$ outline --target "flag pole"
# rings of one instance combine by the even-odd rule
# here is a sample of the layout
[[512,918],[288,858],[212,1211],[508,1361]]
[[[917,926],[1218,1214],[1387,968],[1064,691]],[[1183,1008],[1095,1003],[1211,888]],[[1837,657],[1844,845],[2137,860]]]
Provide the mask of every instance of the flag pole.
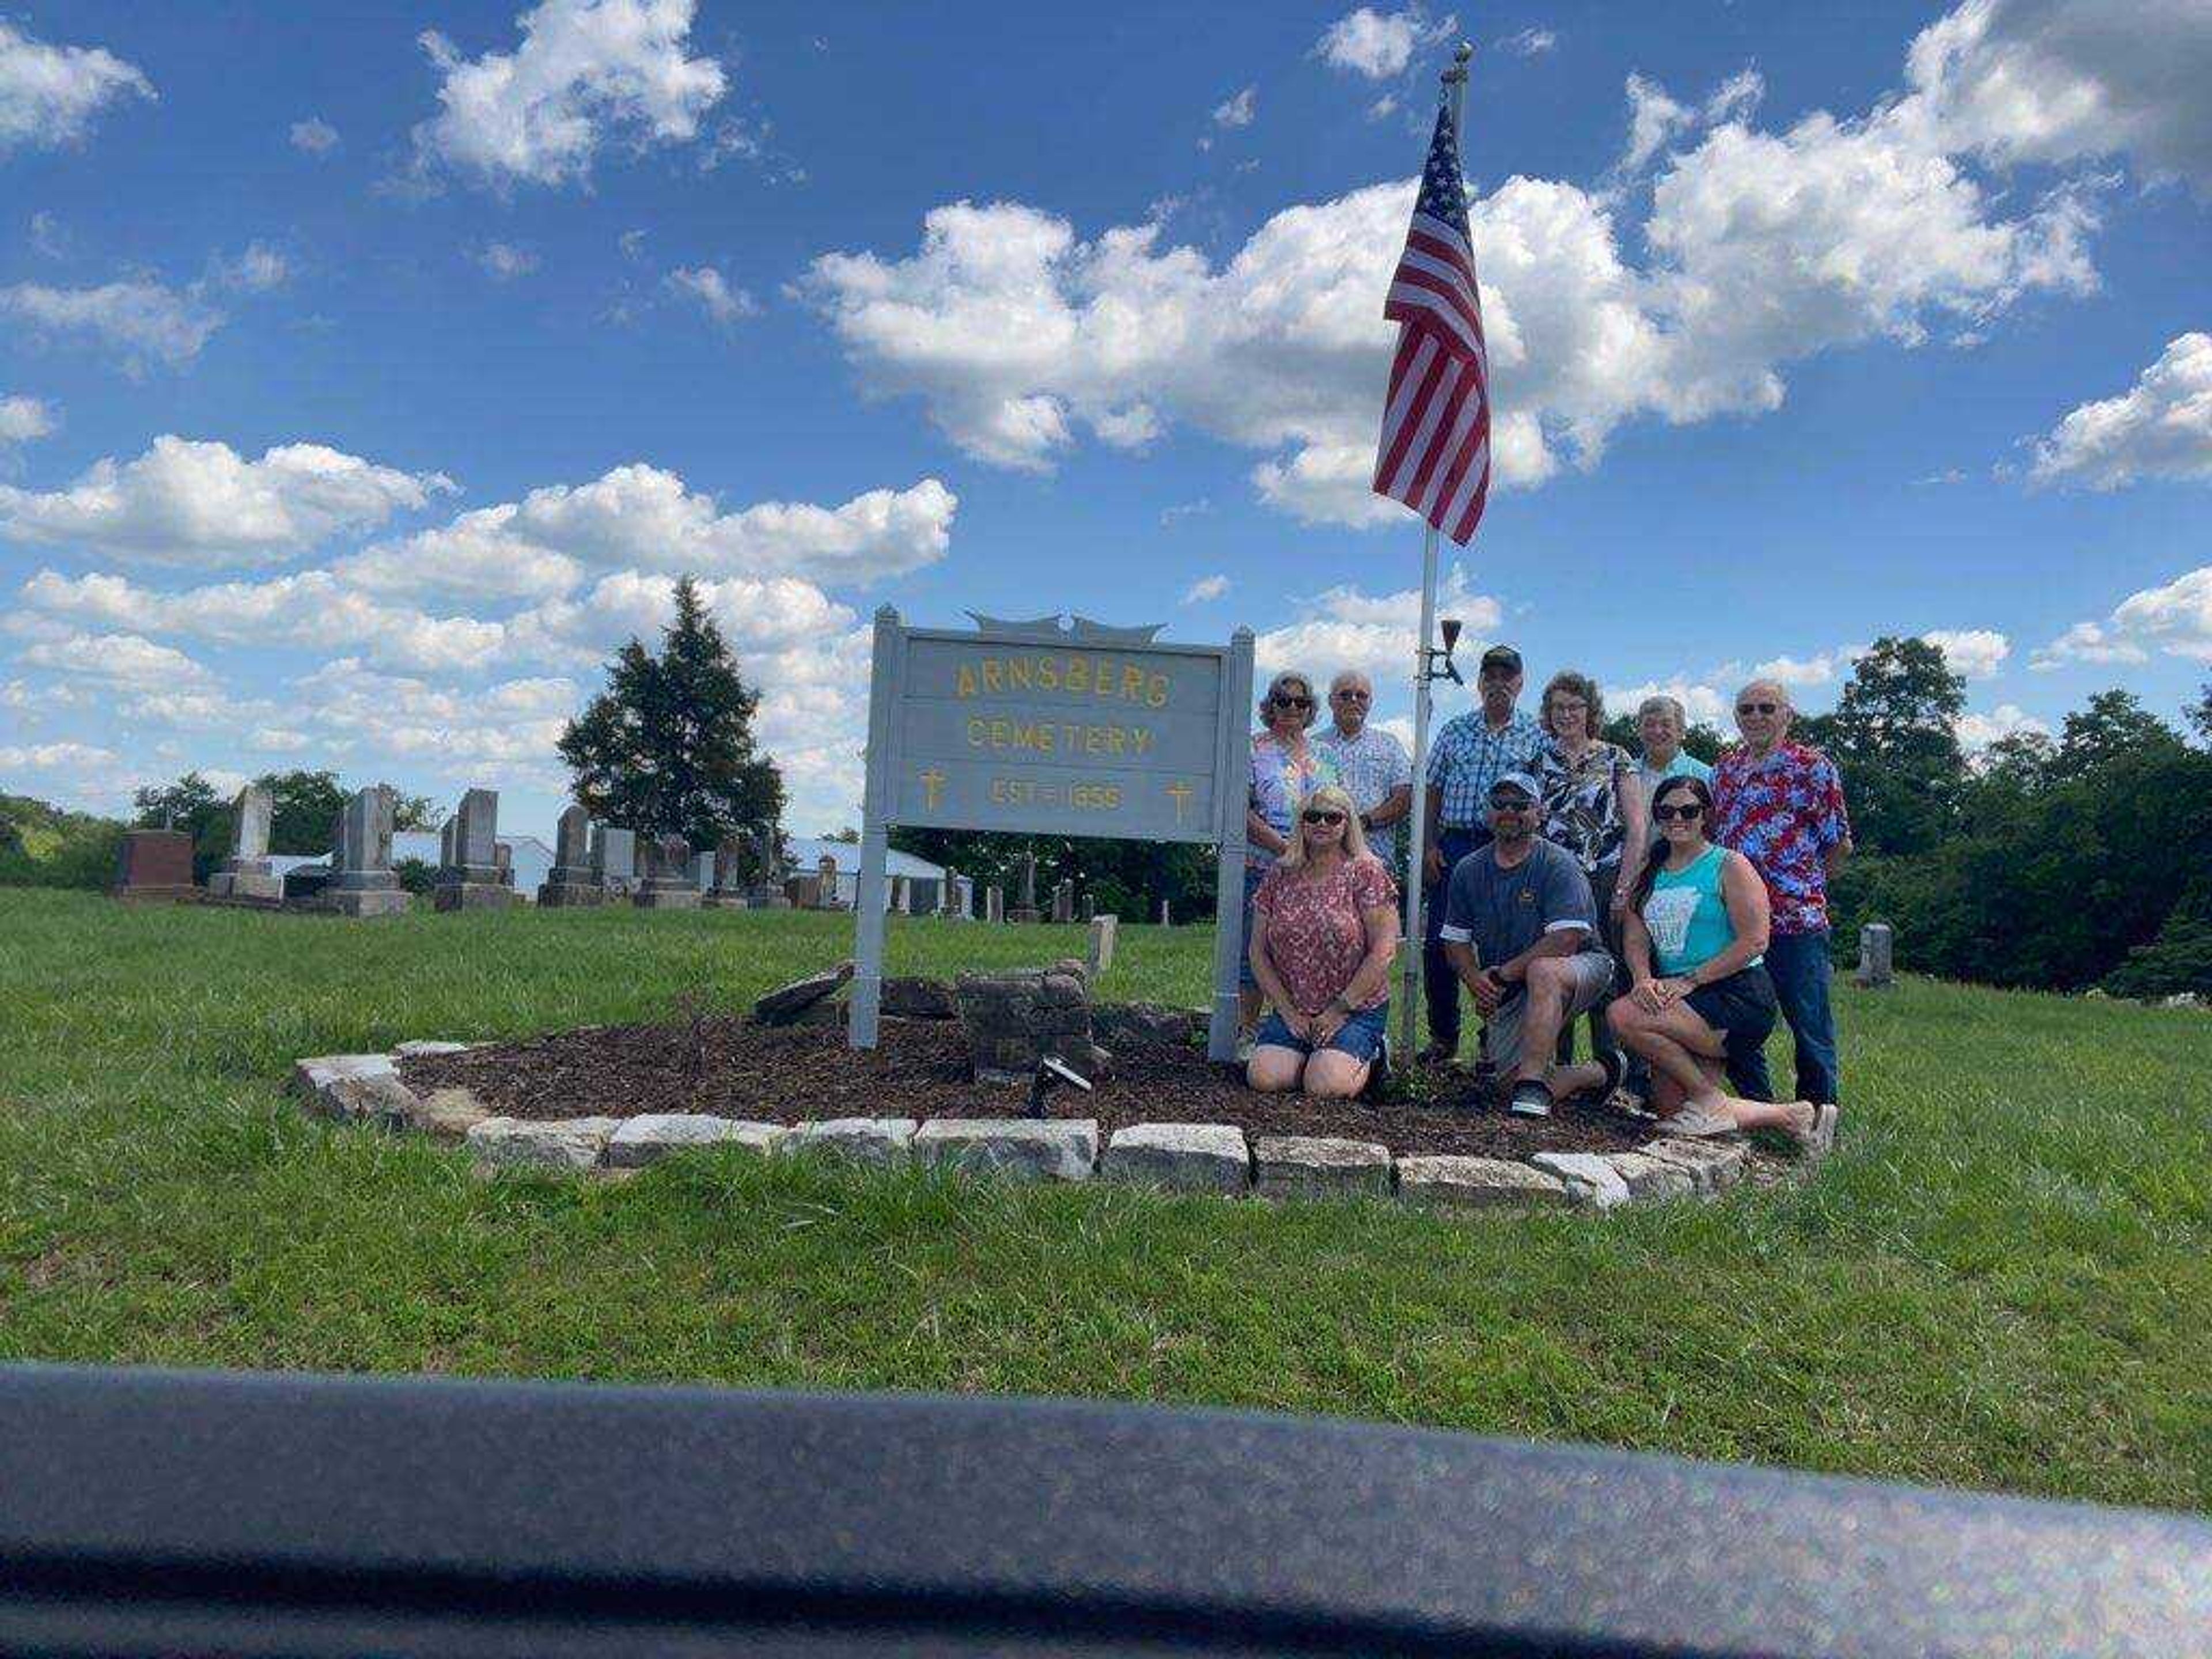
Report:
[[[1412,758],[1413,806],[1410,813],[1405,936],[1401,943],[1402,957],[1400,1013],[1401,1064],[1411,1065],[1416,1054],[1424,937],[1424,894],[1426,832],[1425,778],[1431,708],[1431,668],[1436,629],[1439,563],[1438,530],[1425,526],[1420,617],[1414,665],[1414,743]],[[1441,73],[1443,93],[1450,106],[1455,145],[1464,160],[1463,115],[1468,67],[1474,49],[1463,40],[1455,51],[1453,66]]]

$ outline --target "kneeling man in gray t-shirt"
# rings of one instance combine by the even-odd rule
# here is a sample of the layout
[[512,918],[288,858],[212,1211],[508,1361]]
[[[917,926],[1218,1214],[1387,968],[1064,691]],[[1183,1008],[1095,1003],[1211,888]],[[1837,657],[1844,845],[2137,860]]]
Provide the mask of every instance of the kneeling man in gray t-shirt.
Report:
[[1543,812],[1537,783],[1525,773],[1504,774],[1493,783],[1486,805],[1493,842],[1460,860],[1449,876],[1440,933],[1447,957],[1486,1019],[1484,1051],[1510,1090],[1509,1109],[1523,1115],[1547,1116],[1555,1098],[1618,1082],[1598,1063],[1558,1066],[1552,1063],[1559,1033],[1579,1014],[1603,1006],[1612,993],[1613,959],[1597,945],[1597,917],[1590,884],[1573,856],[1536,834]]

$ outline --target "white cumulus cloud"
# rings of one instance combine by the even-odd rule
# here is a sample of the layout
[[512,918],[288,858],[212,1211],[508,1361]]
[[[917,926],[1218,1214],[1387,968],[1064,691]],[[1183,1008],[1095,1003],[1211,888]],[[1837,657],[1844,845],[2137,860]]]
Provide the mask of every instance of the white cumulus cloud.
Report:
[[2078,405],[2037,444],[2030,477],[2039,483],[2070,483],[2106,491],[2147,480],[2212,481],[2212,334],[2197,331],[2178,336],[2124,395]]
[[58,638],[37,641],[24,648],[18,659],[27,665],[77,678],[146,689],[191,687],[208,678],[205,667],[182,652],[133,634],[90,635],[73,632]]
[[1950,670],[1968,680],[1994,678],[2010,653],[2009,641],[2003,633],[1989,629],[1936,630],[1923,635],[1921,639],[1941,650]]
[[289,131],[289,141],[292,147],[310,155],[322,155],[335,149],[340,143],[340,135],[336,128],[319,117],[310,117],[292,124]]
[[414,130],[417,167],[426,171],[442,164],[469,178],[500,187],[516,182],[554,185],[585,179],[601,150],[620,143],[635,149],[691,142],[698,136],[702,118],[724,96],[727,77],[714,58],[690,55],[688,39],[694,19],[694,0],[543,0],[517,20],[522,40],[514,50],[469,58],[441,33],[425,32],[421,42],[441,76],[438,113]]
[[56,428],[58,420],[51,405],[37,398],[20,394],[0,396],[0,445],[25,442],[51,434]]
[[111,105],[131,97],[155,98],[154,88],[142,70],[101,48],[49,45],[33,38],[4,17],[0,17],[0,155],[16,147],[56,147],[83,142],[97,116]]
[[398,510],[419,507],[452,483],[437,474],[411,474],[315,444],[272,447],[258,459],[245,459],[225,444],[164,435],[132,461],[102,459],[65,489],[42,493],[0,485],[0,532],[33,544],[68,545],[153,564],[207,566],[272,562],[305,551],[337,532],[372,528]]
[[1972,755],[2005,738],[2027,734],[2052,735],[2048,723],[2027,714],[2015,704],[2006,703],[1988,713],[1971,712],[1961,716],[1956,723],[1956,733],[1962,749]]
[[2155,653],[2212,664],[2212,564],[2191,570],[2162,586],[2137,591],[2121,602],[2106,620],[2077,623],[2031,659],[2031,667],[2048,670],[2069,662],[2102,664],[2142,664]]
[[[1334,674],[1348,669],[1364,672],[1378,687],[1410,682],[1422,598],[1418,587],[1374,595],[1347,583],[1298,600],[1293,621],[1256,635],[1255,644],[1255,678],[1262,683],[1275,673],[1292,669],[1317,678],[1316,683],[1324,686]],[[1468,630],[1459,651],[1478,655],[1482,643],[1502,624],[1503,610],[1496,599],[1473,591],[1461,566],[1449,568],[1438,589],[1437,615],[1461,618]]]
[[670,271],[665,280],[671,291],[699,306],[711,320],[724,328],[759,314],[761,307],[752,295],[743,288],[732,288],[720,270],[709,265],[694,268],[680,268]]
[[540,258],[533,251],[508,243],[495,240],[485,244],[476,251],[473,257],[479,268],[498,283],[509,281],[536,270]]
[[1179,603],[1187,605],[1212,601],[1224,596],[1231,587],[1230,579],[1225,574],[1215,574],[1200,578],[1191,584]]
[[1315,53],[1335,69],[1377,81],[1392,78],[1405,71],[1416,51],[1447,40],[1458,27],[1455,16],[1449,15],[1432,23],[1419,6],[1383,13],[1364,5],[1332,22],[1316,44]]

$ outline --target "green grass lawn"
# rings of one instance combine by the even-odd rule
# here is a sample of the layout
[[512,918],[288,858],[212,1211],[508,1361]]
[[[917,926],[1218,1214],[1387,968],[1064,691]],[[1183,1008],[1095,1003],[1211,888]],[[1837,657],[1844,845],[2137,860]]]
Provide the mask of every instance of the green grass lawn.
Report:
[[[1610,1216],[1437,1219],[1382,1204],[1274,1207],[1091,1187],[1015,1188],[713,1152],[661,1165],[624,1184],[530,1176],[481,1181],[457,1151],[304,1120],[282,1091],[294,1057],[667,1017],[687,992],[726,1007],[849,950],[849,923],[830,916],[592,911],[345,921],[214,909],[127,909],[91,895],[0,890],[0,1358],[1087,1395],[1311,1411],[2026,1492],[2206,1509],[2212,1489],[2212,1018],[2123,1006],[1915,983],[1883,994],[1839,993],[1849,1098],[1838,1153],[1801,1185]],[[899,921],[890,937],[896,970],[1024,963],[1077,950],[1080,932]],[[1129,927],[1103,994],[1203,1001],[1211,935]]]

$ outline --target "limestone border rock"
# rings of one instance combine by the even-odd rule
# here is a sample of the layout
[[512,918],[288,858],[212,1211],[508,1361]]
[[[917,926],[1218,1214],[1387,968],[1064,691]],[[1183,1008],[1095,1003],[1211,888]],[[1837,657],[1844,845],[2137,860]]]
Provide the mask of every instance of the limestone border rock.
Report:
[[[1750,1149],[1744,1139],[1660,1136],[1632,1152],[1543,1152],[1522,1161],[1444,1154],[1395,1157],[1382,1144],[1346,1139],[1247,1135],[1235,1124],[1144,1122],[1120,1128],[1102,1150],[1096,1120],[839,1118],[788,1126],[696,1113],[521,1121],[498,1112],[465,1087],[433,1088],[419,1097],[398,1074],[402,1058],[456,1053],[483,1045],[446,1040],[409,1040],[389,1053],[331,1054],[296,1060],[289,1084],[306,1111],[337,1121],[418,1133],[465,1146],[483,1167],[594,1171],[617,1179],[666,1156],[696,1146],[729,1144],[764,1153],[814,1152],[879,1164],[916,1161],[1012,1178],[1105,1181],[1182,1191],[1284,1199],[1392,1196],[1431,1209],[1528,1211],[1566,1206],[1589,1212],[1717,1194],[1745,1179]],[[1805,1149],[1797,1168],[1809,1170],[1829,1152],[1828,1145]]]

